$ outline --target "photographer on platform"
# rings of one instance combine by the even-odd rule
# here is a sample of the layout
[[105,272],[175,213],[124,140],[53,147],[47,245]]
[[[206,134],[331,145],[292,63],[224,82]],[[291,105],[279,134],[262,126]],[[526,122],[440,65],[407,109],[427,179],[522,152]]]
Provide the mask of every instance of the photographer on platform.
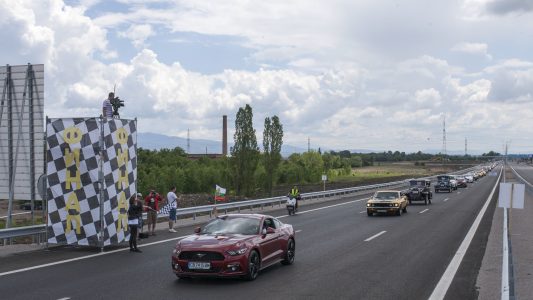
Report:
[[113,114],[112,106],[111,101],[112,100],[114,99],[114,93],[112,92],[110,92],[108,96],[108,98],[103,101],[102,114],[103,117],[106,118],[112,118]]

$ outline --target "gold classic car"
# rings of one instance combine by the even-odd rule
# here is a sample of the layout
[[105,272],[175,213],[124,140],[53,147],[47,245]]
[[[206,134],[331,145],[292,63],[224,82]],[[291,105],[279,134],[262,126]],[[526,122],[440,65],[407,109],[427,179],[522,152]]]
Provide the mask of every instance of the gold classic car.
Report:
[[399,191],[377,191],[367,202],[367,212],[368,216],[373,216],[374,213],[394,213],[399,216],[403,213],[407,212],[407,208],[408,202],[406,195]]

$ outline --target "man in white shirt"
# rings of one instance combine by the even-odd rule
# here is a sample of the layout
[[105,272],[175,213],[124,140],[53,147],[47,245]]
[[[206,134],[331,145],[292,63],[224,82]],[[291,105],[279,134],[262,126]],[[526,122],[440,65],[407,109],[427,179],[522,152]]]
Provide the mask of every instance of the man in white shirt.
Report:
[[170,205],[171,208],[169,212],[169,232],[176,232],[173,227],[174,227],[174,223],[176,220],[177,198],[176,193],[175,195],[176,188],[174,185],[170,190],[167,195],[167,201]]

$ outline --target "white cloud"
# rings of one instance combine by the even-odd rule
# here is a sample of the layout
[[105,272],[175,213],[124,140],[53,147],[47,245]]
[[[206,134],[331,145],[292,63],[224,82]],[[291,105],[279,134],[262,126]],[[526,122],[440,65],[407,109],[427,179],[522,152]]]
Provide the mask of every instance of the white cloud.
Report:
[[484,43],[470,43],[464,42],[454,45],[451,49],[451,51],[458,52],[460,52],[468,54],[481,55],[491,61],[492,57],[488,52],[488,45]]
[[132,25],[125,31],[119,33],[119,36],[124,37],[130,39],[133,45],[137,48],[146,47],[145,40],[152,36],[156,34],[155,33],[151,25],[147,24],[140,25]]

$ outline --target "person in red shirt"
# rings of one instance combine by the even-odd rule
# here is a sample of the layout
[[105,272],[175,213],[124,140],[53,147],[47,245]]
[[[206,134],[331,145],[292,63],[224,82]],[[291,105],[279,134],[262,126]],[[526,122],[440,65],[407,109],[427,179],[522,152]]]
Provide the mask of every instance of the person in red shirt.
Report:
[[157,213],[159,209],[159,204],[162,200],[159,194],[155,190],[151,190],[149,194],[145,197],[145,205],[147,209],[148,233],[152,235],[156,235],[155,233],[155,229],[157,221]]

